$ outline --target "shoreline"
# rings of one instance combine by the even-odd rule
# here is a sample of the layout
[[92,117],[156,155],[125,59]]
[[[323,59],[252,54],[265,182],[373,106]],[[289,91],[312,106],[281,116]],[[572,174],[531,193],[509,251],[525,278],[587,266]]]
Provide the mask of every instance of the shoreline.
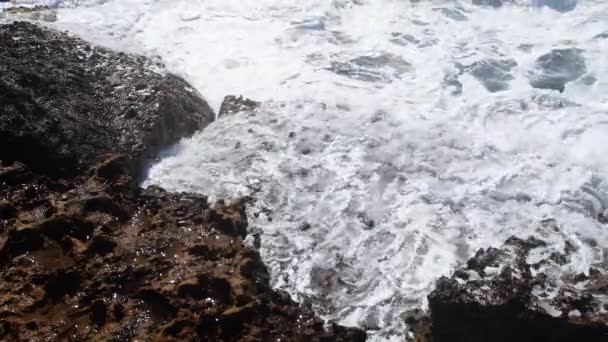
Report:
[[156,187],[141,189],[136,184],[143,163],[161,148],[202,128],[216,116],[198,94],[187,91],[188,85],[171,74],[161,75],[151,71],[149,61],[140,56],[130,55],[92,46],[77,38],[27,23],[17,22],[0,26],[0,54],[7,72],[0,87],[0,108],[3,112],[0,128],[4,145],[12,148],[0,151],[1,214],[0,247],[0,337],[12,340],[63,339],[87,340],[130,339],[286,340],[361,341],[366,337],[362,331],[325,323],[317,318],[310,307],[293,302],[287,295],[270,288],[268,272],[256,252],[243,244],[248,222],[244,214],[244,202],[208,204],[206,196],[186,193],[173,194]]
[[[531,250],[543,247],[541,243],[536,242],[529,244],[523,240],[513,241],[509,240],[502,248],[492,250],[493,252],[480,251],[461,270],[457,270],[451,278],[443,278],[438,281],[439,288],[430,294],[431,302],[431,310],[435,310],[436,314],[431,313],[431,318],[416,318],[425,323],[417,324],[415,319],[410,321],[411,327],[418,327],[416,337],[420,341],[426,341],[423,336],[427,330],[436,334],[434,341],[482,341],[489,336],[493,336],[493,340],[500,341],[496,338],[516,338],[525,341],[527,337],[531,340],[542,338],[547,339],[553,338],[562,341],[571,341],[577,336],[563,331],[575,331],[579,333],[579,328],[585,331],[589,341],[594,341],[594,338],[602,342],[606,335],[606,324],[605,304],[588,298],[592,292],[592,298],[597,293],[601,294],[606,292],[606,288],[602,287],[606,280],[605,270],[591,270],[576,279],[569,280],[575,288],[580,288],[580,283],[585,287],[578,293],[576,298],[587,298],[583,300],[577,299],[572,303],[564,296],[558,298],[555,303],[541,304],[536,299],[539,295],[533,293],[534,285],[541,284],[543,288],[551,288],[553,279],[547,280],[547,273],[531,271],[533,265],[524,265],[518,257],[517,253],[529,254]],[[210,210],[216,214],[227,210],[231,223],[225,228],[224,222],[220,223],[222,232],[231,238],[238,237],[242,238],[245,230],[238,221],[243,219],[240,204],[226,206],[219,203],[218,208],[198,208],[197,210]],[[3,165],[4,174],[11,174],[18,179],[36,179],[44,184],[44,174],[19,165]],[[75,187],[86,193],[92,191],[86,186],[101,187],[102,194],[111,191],[105,188],[106,184],[98,174],[95,179],[83,177],[89,172],[84,168],[77,172],[83,178],[79,181],[83,184]],[[163,307],[167,296],[172,297],[161,290],[155,288],[151,293],[145,288],[142,295],[138,293],[136,297],[144,302],[148,301],[154,304],[145,304],[153,307],[159,305]],[[538,267],[559,268],[561,258],[567,258],[572,252],[568,250],[563,250],[563,256],[549,256],[537,262]],[[251,311],[248,307],[232,316],[233,312],[222,312],[228,316],[227,321],[235,319],[240,320],[247,317],[259,315],[260,310],[265,310],[257,307]],[[11,204],[3,207],[9,220],[15,220],[25,214],[18,208]],[[498,283],[505,287],[504,292],[517,290],[518,295],[514,297],[494,293],[493,289]],[[361,336],[358,332],[349,330],[345,332],[338,327],[333,328],[337,333],[334,338],[347,338],[343,336]],[[161,205],[166,205],[164,196],[173,196],[161,190],[151,189],[159,192],[152,195],[144,195],[154,198],[158,196]],[[320,336],[327,332],[323,329],[319,330],[319,322],[315,322],[309,329]],[[461,325],[453,326],[446,323],[453,317],[462,317]],[[117,179],[130,178],[131,171],[122,170],[116,175]],[[521,283],[514,274],[528,274],[525,285]],[[145,190],[128,190],[136,192],[126,192],[127,197],[139,197],[138,191],[147,191]],[[116,163],[121,158],[116,156],[105,160],[108,164]],[[8,256],[13,257],[14,251],[22,247],[9,247]],[[91,313],[96,310],[100,311],[101,304],[97,304],[89,309]],[[53,190],[49,198],[62,196],[61,191],[54,193]],[[181,209],[183,199],[179,198],[169,201],[175,201]],[[465,316],[472,306],[476,307],[472,316]],[[193,286],[205,286],[198,277]],[[517,331],[520,335],[512,336],[504,333],[505,331],[510,332]],[[514,253],[511,248],[515,245],[523,251]],[[278,301],[291,308],[292,302],[282,302],[278,299],[270,299]],[[95,244],[110,245],[103,236],[102,241]],[[63,186],[51,182],[44,186],[59,187]],[[513,321],[509,320],[509,316],[516,316],[523,319]],[[183,325],[182,332],[190,326],[190,323],[178,323]],[[222,329],[233,329],[231,325],[224,328],[219,328],[217,334],[221,334]],[[187,250],[198,251],[199,247],[190,246]],[[487,253],[501,257],[484,258]],[[492,313],[490,321],[485,321],[487,313]],[[110,188],[116,186],[120,187],[125,185],[111,183]],[[308,316],[315,317],[310,311],[305,311]],[[502,301],[491,301],[498,296]],[[481,291],[482,295],[469,295]],[[233,295],[219,294],[219,296],[229,297]],[[92,173],[99,173],[97,166]],[[76,210],[82,211],[88,204]],[[233,219],[235,215],[241,215],[237,220]],[[166,249],[174,250],[175,246],[170,246]],[[485,273],[488,266],[492,272]],[[428,322],[433,323],[433,327],[429,328]],[[198,195],[186,195],[186,199],[190,196],[197,197]],[[490,334],[499,334],[503,337],[498,337]],[[59,210],[56,206],[49,210]],[[208,252],[202,254],[204,260]],[[211,247],[207,246],[201,250],[209,249]],[[238,302],[238,299],[230,299],[234,302]],[[14,187],[14,192],[21,191]],[[49,236],[42,236],[43,241]],[[78,199],[70,198],[68,202]],[[175,309],[168,308],[169,313]],[[502,249],[505,252],[494,252]],[[501,309],[496,314],[496,308]],[[555,326],[561,327],[555,331]],[[220,338],[230,338],[225,335]],[[535,332],[534,327],[540,329]],[[102,210],[115,210],[106,208]],[[119,182],[131,182],[125,180]],[[33,237],[35,241],[39,237]],[[256,260],[256,264],[262,261]],[[500,312],[506,306],[506,310]],[[60,205],[67,205],[65,202]],[[522,330],[522,326],[527,328]],[[127,221],[134,218],[130,217]],[[73,237],[68,235],[71,240]],[[519,270],[514,273],[513,270]],[[226,285],[217,285],[221,287]],[[347,335],[351,333],[356,335]]]

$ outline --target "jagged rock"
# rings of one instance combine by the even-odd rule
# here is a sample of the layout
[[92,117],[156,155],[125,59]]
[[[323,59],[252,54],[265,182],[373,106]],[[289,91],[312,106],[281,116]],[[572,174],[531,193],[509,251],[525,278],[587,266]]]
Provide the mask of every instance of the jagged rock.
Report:
[[[0,197],[13,198],[11,205],[1,201],[4,216],[12,218],[5,230],[0,232],[0,340],[46,340],[65,335],[75,340],[190,340],[225,341],[248,340],[323,341],[364,341],[365,333],[359,330],[335,326],[326,328],[309,306],[301,306],[270,287],[268,272],[257,253],[243,243],[247,221],[244,217],[243,201],[209,206],[205,196],[185,193],[173,194],[156,187],[143,190],[133,186],[124,186],[124,182],[134,182],[124,157],[108,156],[86,175],[67,181],[50,179],[33,173],[31,184],[36,187],[36,193],[28,197],[12,196],[24,187],[21,183],[0,188]],[[111,164],[110,177],[100,177]]]
[[6,164],[19,159],[35,171],[41,171],[50,176],[74,176],[88,169],[97,162],[99,157],[107,153],[120,153],[128,156],[134,170],[139,170],[142,163],[161,148],[201,129],[214,120],[214,113],[204,100],[183,80],[175,75],[164,73],[160,66],[143,57],[113,51],[92,45],[69,34],[42,28],[23,21],[0,26],[0,110],[0,145],[12,147],[0,149],[0,157]]
[[157,73],[148,60],[91,46],[66,34],[39,28],[31,24],[17,23],[0,27],[0,59],[0,95],[0,144],[14,149],[0,148],[0,314],[0,341],[36,341],[59,340],[82,341],[278,341],[363,341],[367,337],[363,331],[332,325],[328,326],[316,317],[311,307],[295,303],[285,293],[274,291],[269,284],[269,274],[259,255],[243,243],[248,228],[244,208],[246,200],[210,205],[206,196],[187,193],[170,193],[158,187],[139,189],[137,180],[142,161],[161,147],[202,127],[213,119],[213,114],[205,102],[178,77]]
[[512,237],[500,248],[480,249],[475,256],[468,261],[467,266],[456,271],[450,278],[442,277],[437,281],[435,290],[428,296],[431,319],[433,342],[518,341],[522,342],[543,341],[565,342],[586,341],[608,341],[608,314],[606,310],[606,295],[608,291],[608,274],[603,270],[591,269],[588,275],[581,276],[562,274],[561,268],[568,260],[574,249],[567,244],[563,251],[544,254],[546,246],[544,242],[533,238],[526,240]]
[[230,114],[234,114],[240,112],[251,112],[258,108],[262,104],[247,98],[243,98],[243,96],[238,97],[230,95],[225,97],[221,105],[219,110],[218,117]]

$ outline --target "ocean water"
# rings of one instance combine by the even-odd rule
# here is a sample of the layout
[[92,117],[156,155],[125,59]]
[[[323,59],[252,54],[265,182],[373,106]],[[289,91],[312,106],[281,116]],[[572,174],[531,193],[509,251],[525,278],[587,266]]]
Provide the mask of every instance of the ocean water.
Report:
[[587,272],[590,266],[605,267],[608,253],[608,226],[601,223],[608,210],[608,2],[599,0],[460,1],[354,0],[111,0],[107,1],[50,1],[57,11],[57,21],[46,24],[74,32],[94,42],[115,48],[162,58],[169,70],[185,77],[217,110],[225,94],[243,95],[262,102],[259,111],[222,117],[203,131],[167,150],[150,171],[142,186],[159,185],[169,190],[202,192],[214,199],[250,196],[254,199],[248,210],[250,233],[247,243],[258,246],[276,287],[289,292],[294,299],[310,301],[323,318],[368,330],[374,341],[402,341],[405,330],[402,312],[423,305],[438,276],[449,275],[480,248],[500,245],[511,235],[526,237],[532,234],[549,242],[549,248],[563,249],[566,241],[578,248],[575,256],[562,272]]

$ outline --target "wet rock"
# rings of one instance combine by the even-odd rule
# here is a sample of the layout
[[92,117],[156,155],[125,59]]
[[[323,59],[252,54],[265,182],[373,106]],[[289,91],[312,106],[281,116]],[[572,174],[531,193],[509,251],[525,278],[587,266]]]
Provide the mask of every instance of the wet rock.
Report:
[[93,170],[93,175],[97,178],[106,181],[115,181],[127,174],[128,174],[128,163],[127,159],[123,156],[111,156],[96,164]]
[[327,329],[325,334],[321,336],[320,341],[338,341],[361,342],[366,341],[367,336],[366,336],[365,332],[355,328],[351,328],[340,326],[332,322]]
[[448,18],[455,21],[465,21],[469,19],[464,15],[460,9],[454,8],[439,8],[434,10],[438,11]]
[[12,165],[4,166],[0,165],[0,184],[14,185],[26,183],[31,180],[32,176],[30,171],[24,163],[18,162],[14,162],[10,164]]
[[535,62],[536,69],[529,72],[529,78],[531,86],[535,88],[556,90],[563,92],[567,83],[571,82],[583,76],[587,71],[587,65],[583,53],[585,51],[577,48],[568,48],[564,49],[555,49],[548,53],[539,57]]
[[65,295],[74,296],[81,286],[82,281],[80,273],[75,270],[71,270],[67,271],[63,270],[59,270],[59,271],[52,273],[44,285],[45,297],[50,300],[56,301]]
[[[312,340],[345,341],[364,340],[366,334],[360,330],[337,327],[329,334],[319,322],[311,308],[301,306],[271,288],[267,270],[258,254],[244,245],[247,222],[244,215],[244,200],[230,204],[220,203],[209,207],[206,196],[185,193],[172,194],[155,187],[143,190],[133,186],[124,187],[114,185],[132,177],[124,174],[128,169],[115,173],[110,182],[94,171],[121,158],[110,155],[90,172],[71,181],[76,189],[57,187],[51,179],[33,174],[40,193],[45,195],[53,207],[50,217],[30,215],[28,201],[38,201],[37,197],[12,204],[16,212],[6,231],[0,233],[0,274],[0,311],[5,315],[1,319],[0,340],[43,340],[52,337],[57,330],[67,330],[74,340],[139,340],[172,338],[191,340]],[[115,214],[117,207],[123,217],[106,222],[107,229],[98,224],[104,215]],[[21,189],[21,184],[2,188],[7,194]]]
[[[7,70],[0,81],[0,144],[11,142],[18,152],[0,149],[0,271],[0,341],[74,340],[78,341],[183,340],[230,341],[362,341],[366,336],[363,331],[335,326],[329,333],[310,307],[297,304],[286,295],[271,289],[269,274],[259,255],[243,243],[247,233],[246,198],[229,204],[220,201],[210,207],[207,196],[188,193],[173,194],[157,187],[141,189],[137,186],[137,176],[144,158],[169,142],[189,134],[210,122],[213,114],[205,103],[178,78],[155,73],[145,59],[90,46],[77,38],[24,23],[0,26],[0,56],[9,58],[0,61],[0,69]],[[125,155],[107,154],[115,151],[129,153]]]
[[92,302],[90,308],[91,309],[90,318],[91,322],[99,326],[103,326],[107,319],[107,305],[103,299],[97,299]]
[[573,10],[577,7],[578,0],[533,0],[532,2],[534,6],[541,7],[547,7],[559,12],[568,12]]
[[401,316],[404,321],[407,325],[409,331],[406,336],[406,340],[414,342],[427,342],[432,341],[431,321],[429,316],[421,309],[414,309],[403,313]]
[[239,236],[243,238],[246,236],[247,217],[245,211],[244,202],[240,201],[236,201],[227,206],[223,202],[219,202],[215,205],[213,210],[210,210],[208,215],[209,219],[215,222],[214,228],[226,234],[233,236]]
[[485,59],[474,63],[468,68],[471,75],[481,83],[482,83],[487,90],[491,92],[496,92],[505,90],[509,88],[509,81],[513,80],[514,78],[511,73],[513,69],[518,65],[514,60]]
[[[539,252],[547,246],[544,242],[533,238],[525,240],[512,237],[500,248],[481,249],[468,262],[466,267],[455,272],[453,276],[440,278],[437,282],[435,289],[428,297],[432,328],[432,341],[471,341],[604,341],[608,335],[608,316],[603,309],[606,288],[598,292],[598,284],[605,284],[608,276],[604,271],[597,271],[593,280],[575,284],[581,276],[561,274],[561,265],[549,256],[530,264],[533,255],[546,255]],[[562,254],[566,259],[574,251],[566,246]]]
[[472,0],[472,3],[476,5],[486,6],[497,7],[501,7],[505,1],[506,0]]
[[260,107],[261,103],[252,100],[241,96],[238,97],[230,95],[225,97],[222,103],[218,114],[218,118],[225,115],[234,114],[240,112],[251,112]]
[[17,212],[16,208],[7,201],[0,200],[0,219],[5,220],[12,218],[16,216]]
[[307,231],[311,229],[312,228],[311,224],[310,224],[306,222],[305,222],[301,224],[300,224],[298,228],[301,231]]
[[357,57],[345,62],[333,61],[327,69],[339,75],[342,75],[352,79],[368,82],[380,82],[389,83],[398,78],[403,74],[411,70],[412,66],[409,62],[405,61],[402,57],[387,53],[382,53],[374,55]]
[[93,238],[88,249],[89,253],[95,254],[103,256],[111,252],[117,247],[117,243],[110,238],[106,236],[100,234],[93,237]]
[[7,164],[19,159],[34,171],[42,171],[49,176],[71,177],[87,170],[96,163],[101,155],[108,153],[120,153],[130,156],[129,163],[134,170],[139,170],[143,162],[163,147],[202,128],[214,119],[214,113],[204,100],[179,77],[159,72],[159,67],[147,59],[94,46],[76,37],[23,22],[0,26],[0,67],[2,74],[0,85],[0,145],[13,148],[0,150],[0,158]]
[[370,230],[374,228],[376,225],[375,221],[371,218],[364,212],[361,212],[357,213],[357,219],[363,224],[363,228],[366,230]]
[[36,250],[42,247],[44,243],[44,240],[39,231],[29,228],[16,228],[12,227],[4,234],[5,241],[3,245],[0,245],[0,255],[5,258],[12,258],[28,252]]

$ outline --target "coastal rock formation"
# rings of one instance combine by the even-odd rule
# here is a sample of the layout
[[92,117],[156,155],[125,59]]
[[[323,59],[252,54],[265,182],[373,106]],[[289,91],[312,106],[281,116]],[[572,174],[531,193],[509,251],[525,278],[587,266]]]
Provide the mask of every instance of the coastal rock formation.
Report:
[[0,26],[0,201],[0,341],[35,341],[58,340],[85,341],[172,340],[237,341],[363,341],[367,337],[362,331],[325,323],[315,316],[311,307],[293,302],[287,294],[275,291],[269,286],[269,275],[257,252],[243,242],[248,227],[244,209],[247,200],[209,205],[206,196],[186,193],[174,194],[156,187],[139,189],[137,179],[142,163],[160,148],[205,126],[215,117],[203,99],[180,78],[164,73],[149,60],[92,46],[77,38],[24,23]]
[[218,203],[209,207],[206,197],[194,194],[171,194],[159,188],[137,189],[129,172],[128,160],[121,156],[109,156],[94,167],[90,175],[76,181],[52,180],[34,173],[20,162],[1,166],[0,216],[0,340],[157,340],[256,341],[260,340],[307,341],[364,341],[365,332],[333,325],[327,326],[316,317],[310,307],[297,305],[285,294],[273,291],[269,285],[269,275],[258,254],[243,243],[247,223],[242,200],[232,204]]
[[[563,267],[568,263],[575,250],[573,245],[566,243],[561,252],[546,248],[548,244],[535,238],[521,239],[512,237],[500,248],[481,249],[467,263],[466,267],[458,270],[449,278],[443,277],[437,281],[435,290],[428,296],[431,319],[432,342],[517,341],[523,342],[542,341],[568,342],[583,341],[608,341],[608,314],[607,310],[608,276],[605,269],[593,268],[584,273],[572,274],[563,271]],[[412,324],[421,331],[420,325]]]
[[239,112],[252,112],[256,109],[260,107],[261,103],[242,96],[238,97],[231,95],[225,97],[221,105],[219,110],[218,117],[221,117],[225,115],[235,114]]
[[12,147],[0,149],[0,158],[6,162],[20,160],[34,170],[42,171],[49,176],[74,176],[91,168],[102,154],[111,153],[128,155],[132,170],[139,170],[146,159],[154,155],[161,148],[201,129],[214,120],[214,113],[205,101],[181,78],[164,72],[160,64],[139,56],[116,52],[92,45],[78,38],[23,22],[0,26],[0,111],[0,145]]

